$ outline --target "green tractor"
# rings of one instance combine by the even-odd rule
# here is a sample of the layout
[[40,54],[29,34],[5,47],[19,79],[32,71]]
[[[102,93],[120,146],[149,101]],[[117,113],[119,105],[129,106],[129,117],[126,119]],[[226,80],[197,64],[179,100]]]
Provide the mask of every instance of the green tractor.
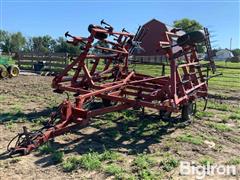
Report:
[[17,65],[14,64],[14,62],[11,57],[7,56],[0,56],[0,79],[3,78],[13,77],[17,77],[18,76],[20,71]]

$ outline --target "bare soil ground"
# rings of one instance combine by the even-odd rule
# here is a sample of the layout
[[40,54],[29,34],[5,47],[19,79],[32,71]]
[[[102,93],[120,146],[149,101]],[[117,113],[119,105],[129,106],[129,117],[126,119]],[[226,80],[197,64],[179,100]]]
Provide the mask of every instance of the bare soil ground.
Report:
[[[77,179],[195,179],[197,176],[182,176],[179,172],[179,161],[193,161],[199,164],[203,164],[207,162],[211,162],[215,164],[233,164],[239,166],[240,162],[240,135],[239,90],[210,90],[212,95],[206,112],[200,112],[203,105],[202,101],[199,104],[199,110],[196,115],[190,122],[181,122],[177,117],[166,121],[160,120],[156,112],[149,111],[144,115],[138,111],[130,110],[121,112],[117,112],[93,119],[91,126],[80,130],[76,130],[56,138],[51,144],[54,149],[58,151],[64,152],[63,162],[58,163],[54,163],[51,154],[43,154],[37,151],[25,156],[10,158],[5,154],[8,142],[18,133],[22,131],[22,126],[26,126],[30,129],[35,129],[41,126],[40,122],[47,119],[53,110],[67,95],[53,94],[50,84],[53,77],[31,76],[19,76],[19,77],[0,81],[0,155],[0,179],[4,180],[9,179]],[[69,172],[64,171],[63,164],[69,157],[78,156],[80,157],[86,154],[97,152],[99,156],[105,151],[117,152],[120,157],[109,161],[101,160],[101,164],[99,168],[90,170],[80,166]],[[229,175],[227,176],[206,176],[205,179],[237,179],[239,175]],[[108,166],[112,168],[120,167],[119,171],[109,171]],[[226,93],[227,97],[221,97],[220,93]]]

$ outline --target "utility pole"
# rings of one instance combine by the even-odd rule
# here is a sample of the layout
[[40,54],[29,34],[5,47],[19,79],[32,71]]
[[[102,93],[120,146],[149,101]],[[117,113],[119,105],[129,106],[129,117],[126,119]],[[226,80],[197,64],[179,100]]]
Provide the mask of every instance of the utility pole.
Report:
[[230,49],[231,51],[232,43],[232,38],[230,38]]

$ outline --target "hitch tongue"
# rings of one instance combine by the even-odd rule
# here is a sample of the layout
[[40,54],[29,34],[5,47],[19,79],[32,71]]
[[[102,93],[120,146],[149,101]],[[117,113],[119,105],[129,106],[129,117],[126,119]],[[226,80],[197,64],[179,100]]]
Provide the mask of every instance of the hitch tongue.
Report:
[[[7,147],[7,151],[9,152],[9,156],[12,157],[14,155],[18,154],[25,155],[29,153],[27,149],[28,148],[26,148],[21,144],[23,141],[20,143],[20,138],[24,136],[25,140],[27,144],[30,144],[31,142],[30,138],[29,133],[26,126],[23,126],[23,133],[17,133],[19,134],[15,136],[9,143]],[[14,147],[10,147],[11,143],[15,140],[16,140],[15,146]]]
[[29,133],[26,126],[23,126],[23,134],[24,134],[26,138],[27,144],[30,144],[31,142],[30,138],[29,137]]

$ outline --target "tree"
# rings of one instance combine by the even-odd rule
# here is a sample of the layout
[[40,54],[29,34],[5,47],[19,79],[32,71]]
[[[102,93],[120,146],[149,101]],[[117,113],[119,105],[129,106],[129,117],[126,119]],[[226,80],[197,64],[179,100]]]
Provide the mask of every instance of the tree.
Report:
[[0,47],[4,53],[5,52],[8,53],[13,52],[17,52],[23,49],[24,45],[26,41],[21,32],[13,33],[11,34],[6,31],[0,30]]
[[56,42],[51,36],[47,35],[43,36],[33,37],[32,40],[32,47],[33,51],[38,52],[46,53],[50,52],[54,52],[55,46],[56,46]]
[[3,52],[10,52],[10,35],[7,31],[1,30],[0,31],[0,47]]
[[187,33],[190,32],[202,29],[203,27],[200,23],[195,20],[193,20],[186,18],[182,18],[184,19],[176,20],[174,22],[174,27],[179,28],[180,28]]
[[23,48],[25,44],[26,40],[24,36],[23,36],[21,32],[19,32],[11,34],[10,41],[10,52],[17,52],[23,50]]
[[236,56],[240,56],[240,49],[237,48],[237,49],[232,50],[233,55]]
[[33,41],[31,37],[27,39],[25,44],[24,49],[23,51],[26,52],[32,52],[33,50]]
[[54,52],[55,47],[56,43],[56,42],[51,36],[47,35],[46,35],[42,37],[43,41],[43,46],[47,48],[48,50],[48,52]]
[[[95,42],[93,46],[99,46],[105,48],[109,48],[110,47],[109,44],[104,41],[99,41],[101,40],[97,41],[96,44]],[[102,50],[94,48],[92,51],[93,54],[102,54],[100,53],[104,54],[105,52],[105,54],[109,53],[109,52]]]
[[81,53],[81,45],[77,46],[74,46],[66,42],[66,41],[63,37],[59,37],[56,41],[55,50],[54,48],[55,52],[66,52],[72,54],[77,55]]

